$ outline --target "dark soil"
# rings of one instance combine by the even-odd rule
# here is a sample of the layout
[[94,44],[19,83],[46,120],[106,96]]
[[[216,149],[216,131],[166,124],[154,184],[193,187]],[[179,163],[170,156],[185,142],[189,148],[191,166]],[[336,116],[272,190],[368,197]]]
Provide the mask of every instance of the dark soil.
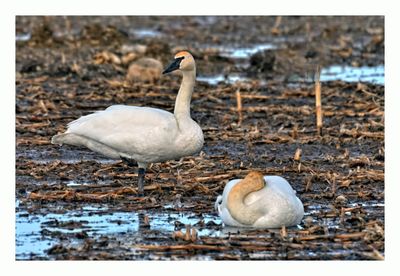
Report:
[[[322,99],[323,121],[322,136],[316,133],[314,77],[317,66],[339,65],[356,67],[384,65],[384,17],[282,17],[280,21],[273,17],[16,17],[16,18],[16,259],[94,259],[173,260],[180,259],[223,260],[287,259],[306,260],[357,260],[384,259],[384,85],[368,82],[331,81],[322,83]],[[115,104],[149,106],[172,111],[180,80],[178,75],[163,76],[155,83],[130,83],[125,80],[127,64],[99,58],[99,52],[111,53],[120,58],[126,55],[126,45],[146,44],[145,56],[160,59],[166,66],[178,49],[188,49],[195,55],[199,76],[229,75],[236,74],[244,78],[237,82],[222,81],[214,85],[201,81],[197,82],[192,101],[192,116],[204,130],[205,144],[200,154],[168,162],[153,164],[147,171],[144,198],[137,195],[137,170],[118,160],[111,160],[83,148],[51,145],[50,140],[53,135],[65,131],[67,123],[79,117]],[[290,182],[304,204],[306,215],[299,227],[265,230],[224,228],[214,209],[214,202],[229,180],[244,177],[251,169],[283,176]],[[267,43],[275,46],[271,49],[261,50],[243,58],[234,57],[228,51]],[[241,112],[237,108],[238,92],[242,102]],[[301,159],[293,158],[297,149],[301,149]]]

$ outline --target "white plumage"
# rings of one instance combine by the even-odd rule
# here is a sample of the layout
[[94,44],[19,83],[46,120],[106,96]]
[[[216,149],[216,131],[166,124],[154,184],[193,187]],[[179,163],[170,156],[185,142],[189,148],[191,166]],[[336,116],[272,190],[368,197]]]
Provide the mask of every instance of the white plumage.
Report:
[[64,134],[56,135],[51,139],[53,144],[67,144],[86,147],[105,156],[116,159],[120,158],[137,161],[142,173],[139,169],[139,192],[142,192],[144,170],[149,163],[160,162],[176,159],[199,152],[204,142],[203,134],[200,126],[190,118],[190,104],[196,73],[194,60],[190,53],[184,51],[177,54],[174,61],[163,73],[167,73],[176,70],[183,71],[183,80],[176,100],[174,114],[163,110],[154,108],[119,105],[115,105],[103,110],[82,117],[68,124],[68,129]]
[[[198,150],[202,145],[202,133],[200,128],[196,128],[196,124],[190,131],[187,129],[182,133],[178,128],[177,121],[173,114],[166,111],[154,108],[116,105],[110,107],[105,110],[84,116],[68,124],[68,129],[65,134],[73,134],[81,136],[86,142],[86,146],[92,150],[100,153],[111,158],[118,158],[123,157],[136,160],[137,162],[144,163],[160,162],[178,158],[185,155],[186,151],[190,152]],[[193,143],[190,142],[193,137]]]
[[[239,227],[272,228],[279,228],[283,226],[293,226],[300,223],[304,215],[304,209],[302,203],[288,182],[283,178],[279,176],[264,176],[265,185],[262,189],[245,194],[240,195],[241,204],[233,203],[229,204],[229,195],[232,189],[243,180],[239,179],[232,180],[226,184],[222,196],[219,195],[215,203],[215,208],[225,225]],[[232,212],[234,208],[241,208],[235,212],[240,214],[233,218]],[[244,222],[243,218],[252,220],[252,223]]]

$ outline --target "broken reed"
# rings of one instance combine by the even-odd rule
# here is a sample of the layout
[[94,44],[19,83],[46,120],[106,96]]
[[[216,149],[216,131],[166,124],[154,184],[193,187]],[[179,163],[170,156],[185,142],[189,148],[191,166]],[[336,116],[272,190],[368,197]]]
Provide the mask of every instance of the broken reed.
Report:
[[278,35],[279,33],[279,27],[281,23],[282,19],[282,16],[277,16],[275,22],[274,26],[271,29],[271,33],[274,35]]
[[322,124],[323,126],[322,120],[322,116],[321,97],[321,92],[320,73],[320,67],[318,64],[315,76],[315,87],[316,107],[316,119],[317,129],[317,133],[320,137],[322,134]]
[[242,111],[242,101],[241,97],[240,90],[237,90],[236,93],[237,109],[239,119],[238,120],[238,125],[242,125],[241,124],[243,118]]

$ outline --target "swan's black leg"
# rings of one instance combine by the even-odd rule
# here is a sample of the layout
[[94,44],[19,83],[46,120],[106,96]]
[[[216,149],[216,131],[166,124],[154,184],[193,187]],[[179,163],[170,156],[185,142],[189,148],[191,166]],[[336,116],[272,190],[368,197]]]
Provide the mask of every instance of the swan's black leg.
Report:
[[[139,196],[143,196],[144,194],[144,183],[145,169],[139,167],[138,174],[138,192]],[[121,156],[121,160],[129,166],[138,166],[138,164],[135,160],[124,157]]]
[[143,196],[144,192],[144,183],[145,169],[143,168],[139,168],[138,179],[138,191],[140,196]]

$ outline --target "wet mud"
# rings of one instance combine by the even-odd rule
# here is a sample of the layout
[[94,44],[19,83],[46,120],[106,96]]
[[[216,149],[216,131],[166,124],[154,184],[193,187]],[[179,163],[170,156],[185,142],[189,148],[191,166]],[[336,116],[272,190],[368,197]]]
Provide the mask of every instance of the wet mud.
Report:
[[[18,17],[16,21],[16,221],[16,260],[381,260],[385,257],[384,196],[384,17],[159,17]],[[137,170],[118,160],[111,160],[83,148],[53,145],[49,142],[53,135],[65,131],[67,123],[79,117],[115,104],[157,107],[172,112],[180,81],[180,75],[163,76],[153,83],[127,81],[126,74],[134,54],[159,59],[165,66],[179,49],[189,49],[196,59],[198,76],[192,100],[192,117],[204,129],[205,145],[199,154],[163,163],[152,164],[146,175],[145,196],[137,195]],[[299,226],[279,229],[245,229],[224,227],[214,208],[214,202],[229,180],[244,177],[250,170],[257,170],[269,175],[281,175],[291,183],[304,205],[306,215]],[[318,66],[321,70],[323,124],[321,136],[316,129],[314,77]]]

